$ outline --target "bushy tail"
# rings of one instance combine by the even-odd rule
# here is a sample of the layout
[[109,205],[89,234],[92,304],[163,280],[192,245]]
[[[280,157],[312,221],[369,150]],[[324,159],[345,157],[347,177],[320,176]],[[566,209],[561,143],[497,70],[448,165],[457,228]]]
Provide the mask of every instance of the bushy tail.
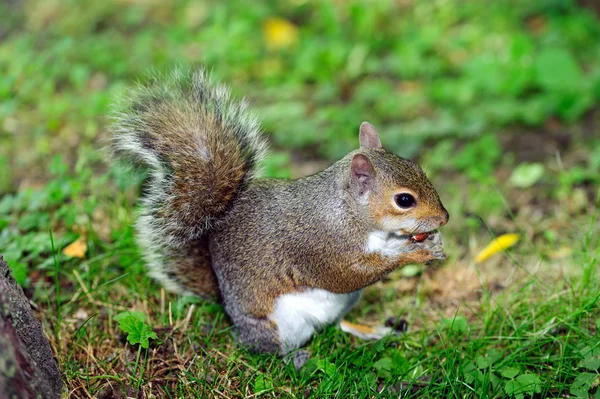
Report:
[[266,149],[266,142],[259,129],[257,118],[249,112],[245,101],[232,101],[227,87],[212,83],[204,69],[192,70],[177,70],[169,76],[156,76],[147,84],[131,91],[115,116],[113,149],[116,154],[147,166],[149,170],[149,184],[142,202],[143,208],[137,222],[138,238],[150,267],[153,276],[166,283],[167,288],[182,290],[181,283],[169,260],[175,257],[180,262],[192,265],[196,263],[185,257],[186,248],[193,252],[200,263],[205,261],[205,251],[198,255],[197,241],[218,222],[253,175]]

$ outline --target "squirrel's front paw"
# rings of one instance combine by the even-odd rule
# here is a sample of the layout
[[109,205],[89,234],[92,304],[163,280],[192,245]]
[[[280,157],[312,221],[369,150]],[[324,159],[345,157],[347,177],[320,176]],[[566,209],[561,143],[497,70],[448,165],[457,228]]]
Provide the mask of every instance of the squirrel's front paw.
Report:
[[412,241],[407,245],[411,245],[411,249],[410,253],[414,263],[426,263],[435,260],[441,260],[447,257],[443,250],[443,244],[441,234],[437,230],[431,233],[430,233],[428,237],[422,241]]

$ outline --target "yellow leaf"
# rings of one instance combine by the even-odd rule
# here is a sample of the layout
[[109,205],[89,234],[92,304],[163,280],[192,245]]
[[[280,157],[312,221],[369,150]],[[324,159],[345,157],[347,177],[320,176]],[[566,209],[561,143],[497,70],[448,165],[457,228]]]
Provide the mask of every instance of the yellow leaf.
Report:
[[493,240],[481,251],[477,255],[475,259],[477,263],[481,263],[489,258],[493,255],[509,248],[516,244],[516,243],[520,238],[518,234],[504,234],[497,237]]
[[279,49],[288,47],[297,42],[298,36],[297,26],[286,20],[281,18],[268,18],[263,24],[263,37],[268,47],[272,49]]
[[84,236],[80,236],[77,240],[73,242],[63,249],[62,253],[67,256],[72,257],[80,258],[84,258],[87,251],[87,245]]

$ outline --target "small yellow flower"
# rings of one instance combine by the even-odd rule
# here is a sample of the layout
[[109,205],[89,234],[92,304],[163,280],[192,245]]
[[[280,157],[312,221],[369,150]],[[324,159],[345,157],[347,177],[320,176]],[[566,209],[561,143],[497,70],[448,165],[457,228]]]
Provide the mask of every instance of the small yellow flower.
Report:
[[486,260],[496,253],[503,251],[511,247],[517,243],[520,237],[518,234],[511,233],[513,234],[504,234],[497,237],[493,240],[482,250],[478,253],[475,259],[478,264]]
[[62,253],[67,256],[72,257],[80,258],[84,258],[87,251],[87,244],[84,236],[80,236],[77,240],[73,242],[63,249]]
[[280,18],[268,18],[263,24],[263,36],[267,46],[271,49],[279,49],[286,48],[297,42],[298,38],[298,31],[296,26],[287,20]]

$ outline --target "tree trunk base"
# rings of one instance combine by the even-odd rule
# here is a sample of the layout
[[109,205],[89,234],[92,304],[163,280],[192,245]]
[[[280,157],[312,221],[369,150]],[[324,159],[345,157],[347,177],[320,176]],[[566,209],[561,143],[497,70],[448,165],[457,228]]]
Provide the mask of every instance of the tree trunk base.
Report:
[[20,286],[15,282],[6,263],[0,254],[0,398],[60,398],[62,387],[60,372],[50,346],[44,334],[40,321],[36,319],[31,311],[31,307]]

